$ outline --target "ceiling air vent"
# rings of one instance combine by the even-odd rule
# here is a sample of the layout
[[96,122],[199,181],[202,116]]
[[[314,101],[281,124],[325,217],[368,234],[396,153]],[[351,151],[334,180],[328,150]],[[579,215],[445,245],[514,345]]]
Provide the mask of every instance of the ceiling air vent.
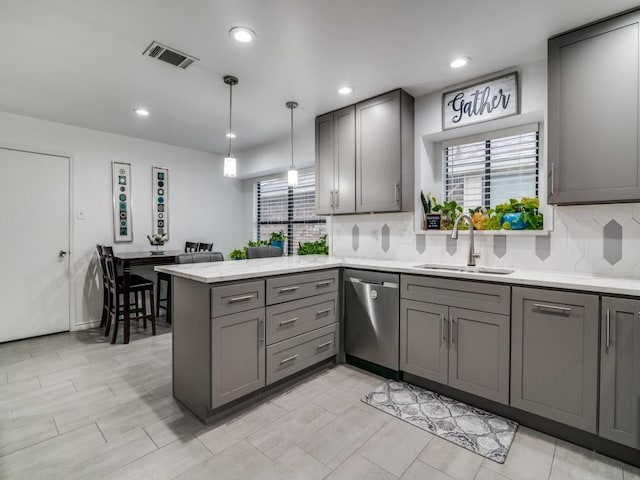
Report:
[[165,62],[180,68],[185,69],[198,60],[197,58],[181,52],[177,50],[154,41],[144,50],[143,55]]

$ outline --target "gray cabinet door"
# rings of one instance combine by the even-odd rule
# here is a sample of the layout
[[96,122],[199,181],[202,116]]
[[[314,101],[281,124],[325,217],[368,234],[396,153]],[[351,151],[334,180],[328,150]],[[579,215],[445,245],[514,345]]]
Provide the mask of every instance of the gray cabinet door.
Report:
[[512,291],[511,406],[596,434],[597,403],[599,296],[519,287],[514,287]]
[[400,367],[401,371],[407,372],[427,379],[446,384],[448,372],[448,329],[447,324],[448,307],[439,305],[402,299],[401,304],[400,329]]
[[548,105],[549,127],[548,170],[549,182],[548,195],[549,203],[563,204],[580,203],[600,203],[610,201],[628,201],[640,199],[639,138],[639,108],[638,85],[640,81],[639,62],[640,13],[633,12],[549,40],[548,65]]
[[355,204],[356,166],[355,165],[355,106],[350,106],[333,113],[334,119],[334,169],[335,173],[334,186],[334,213],[339,214],[355,213],[356,209]]
[[599,435],[610,440],[638,449],[640,445],[640,300],[634,300],[603,297],[602,302],[603,319],[602,323],[601,340],[600,403]]
[[367,212],[399,211],[401,207],[401,155],[402,157],[400,110],[400,90],[392,92],[361,103],[356,105],[356,212]]
[[315,208],[317,214],[333,214],[334,181],[335,177],[334,168],[334,117],[333,113],[329,113],[316,118],[315,125],[315,165],[316,169],[315,178],[315,193],[316,197]]
[[215,408],[254,391],[265,386],[265,312],[264,308],[257,309],[212,319],[211,361],[212,383],[212,404],[211,408]]
[[450,338],[449,345],[449,385],[455,388],[505,404],[509,404],[509,381],[510,317],[506,315],[500,315],[451,307],[449,311]]

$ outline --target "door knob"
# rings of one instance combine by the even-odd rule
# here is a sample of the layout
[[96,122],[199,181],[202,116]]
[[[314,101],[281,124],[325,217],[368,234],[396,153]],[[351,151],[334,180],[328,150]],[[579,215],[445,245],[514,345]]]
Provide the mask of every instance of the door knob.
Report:
[[59,253],[59,258],[63,258],[69,253],[68,251],[60,250]]

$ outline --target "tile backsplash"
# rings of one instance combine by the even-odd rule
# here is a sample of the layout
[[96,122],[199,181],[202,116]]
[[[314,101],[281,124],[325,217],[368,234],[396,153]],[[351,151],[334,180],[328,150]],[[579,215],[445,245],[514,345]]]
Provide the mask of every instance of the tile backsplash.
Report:
[[[477,261],[479,265],[502,266],[622,276],[640,277],[640,204],[609,204],[601,205],[554,207],[554,228],[548,235],[504,234],[476,234],[476,251],[482,255]],[[458,241],[445,234],[415,232],[413,213],[388,213],[384,214],[337,216],[332,217],[332,251],[335,256],[370,257],[440,263],[467,263],[469,234],[460,234]]]

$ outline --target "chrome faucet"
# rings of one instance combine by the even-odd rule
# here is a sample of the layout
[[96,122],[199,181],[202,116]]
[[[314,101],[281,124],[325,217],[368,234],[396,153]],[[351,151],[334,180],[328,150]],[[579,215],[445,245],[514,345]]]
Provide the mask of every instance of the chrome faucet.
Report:
[[474,228],[472,218],[469,214],[461,214],[456,220],[454,224],[453,231],[451,237],[453,239],[458,239],[458,234],[459,224],[462,219],[466,220],[469,226],[470,236],[470,242],[468,262],[468,266],[476,266],[475,259],[480,257],[480,253],[475,253],[474,236]]

